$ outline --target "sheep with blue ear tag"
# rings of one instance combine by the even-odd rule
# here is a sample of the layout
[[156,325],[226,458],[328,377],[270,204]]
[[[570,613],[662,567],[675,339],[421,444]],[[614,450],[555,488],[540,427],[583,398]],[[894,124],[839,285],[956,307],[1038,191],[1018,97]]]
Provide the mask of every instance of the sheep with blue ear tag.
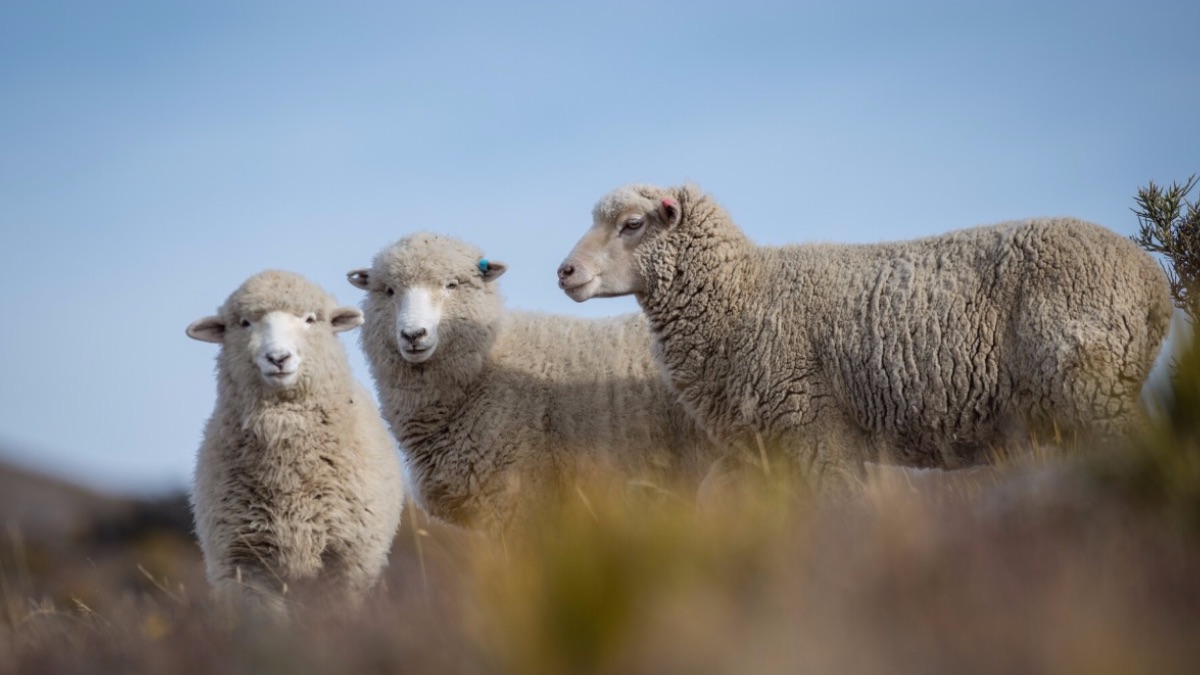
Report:
[[361,338],[385,416],[406,457],[416,499],[431,515],[456,524],[496,532],[532,515],[545,498],[592,471],[605,471],[629,481],[692,493],[717,453],[674,399],[654,366],[647,324],[638,314],[595,320],[506,310],[496,283],[508,267],[502,262],[484,257],[478,248],[453,238],[417,232],[380,251],[370,267],[349,272],[349,282],[367,292],[362,303],[366,319]]

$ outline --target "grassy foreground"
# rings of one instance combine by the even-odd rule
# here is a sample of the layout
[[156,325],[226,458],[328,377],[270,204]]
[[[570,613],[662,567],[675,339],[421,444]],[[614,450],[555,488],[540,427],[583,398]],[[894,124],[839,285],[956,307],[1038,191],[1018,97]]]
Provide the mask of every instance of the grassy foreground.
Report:
[[0,571],[0,673],[147,672],[195,673],[420,672],[618,673],[965,672],[1193,672],[1200,657],[1200,542],[1175,519],[1115,492],[1069,485],[1060,478],[1014,479],[1018,467],[960,478],[948,487],[898,473],[875,475],[860,502],[825,507],[759,494],[700,519],[682,501],[585,490],[550,517],[503,541],[489,541],[430,524],[414,511],[397,541],[386,589],[355,617],[342,618],[303,612],[291,626],[226,625],[210,610],[195,548],[180,541],[157,541],[71,560],[47,560],[8,533]]
[[0,533],[0,675],[12,673],[613,673],[1192,673],[1200,660],[1200,364],[1187,356],[1169,418],[1140,441],[1115,453],[1069,458],[1033,457],[956,475],[872,470],[861,496],[851,503],[817,504],[765,480],[701,516],[684,499],[640,486],[582,484],[542,519],[502,539],[487,539],[438,525],[410,507],[398,537],[384,587],[361,612],[346,618],[301,609],[291,625],[227,624],[209,607],[197,549],[185,533],[162,532],[116,545],[42,540],[13,526]]

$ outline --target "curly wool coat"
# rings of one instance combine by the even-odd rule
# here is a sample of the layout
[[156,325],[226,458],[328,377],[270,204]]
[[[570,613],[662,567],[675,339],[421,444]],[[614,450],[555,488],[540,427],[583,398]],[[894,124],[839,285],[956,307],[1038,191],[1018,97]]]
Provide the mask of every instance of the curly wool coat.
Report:
[[[597,202],[593,226],[559,274],[590,265],[625,276],[650,322],[659,361],[674,390],[703,427],[723,443],[753,452],[759,441],[795,457],[814,482],[826,473],[851,479],[866,458],[919,466],[954,467],[981,461],[989,450],[1018,434],[1053,427],[1103,435],[1125,431],[1139,416],[1138,395],[1165,333],[1172,310],[1162,269],[1129,240],[1093,224],[1067,218],[1010,222],[911,241],[865,245],[818,244],[763,248],[752,243],[715,201],[691,185],[667,189],[637,184],[618,189]],[[589,257],[607,232],[619,232],[629,217],[648,224],[633,247],[600,261]]]
[[[354,326],[359,321],[357,308],[338,308],[332,297],[303,278],[287,272],[267,271],[250,278],[225,301],[214,320],[226,328],[217,362],[217,400],[198,455],[192,499],[196,528],[211,583],[220,598],[282,607],[283,593],[319,580],[320,586],[357,601],[377,580],[386,562],[403,504],[403,481],[396,449],[367,391],[353,379],[344,349],[334,332],[335,313],[354,312]],[[282,392],[265,386],[249,351],[239,322],[281,310],[301,316],[314,312],[316,322],[306,334],[302,365],[296,385]]]
[[[670,488],[693,490],[717,453],[668,390],[651,357],[649,334],[644,317],[633,315],[596,320],[506,311],[495,282],[497,263],[483,273],[480,249],[450,237],[418,232],[379,252],[371,268],[350,272],[351,283],[368,291],[362,303],[366,319],[361,337],[384,413],[405,455],[417,500],[434,516],[456,524],[496,531],[532,514],[544,498],[597,471]],[[449,281],[456,287],[445,294],[436,353],[425,363],[410,363],[401,357],[396,329],[397,301],[404,290],[420,285],[440,289]]]

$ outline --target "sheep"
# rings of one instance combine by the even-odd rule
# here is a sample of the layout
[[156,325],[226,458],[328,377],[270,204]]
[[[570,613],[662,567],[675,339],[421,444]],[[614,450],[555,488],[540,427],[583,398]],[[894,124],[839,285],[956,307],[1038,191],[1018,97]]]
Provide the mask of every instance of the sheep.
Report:
[[904,242],[858,245],[816,244],[761,248],[750,241],[721,206],[693,185],[668,188],[630,184],[605,195],[593,209],[593,224],[558,269],[559,286],[575,301],[633,294],[649,320],[658,361],[684,406],[713,437],[743,458],[768,451],[788,459],[814,487],[845,495],[861,477],[863,460],[923,467],[955,468],[985,462],[994,448],[1055,429],[1107,438],[1126,433],[1141,415],[1136,401],[1172,314],[1167,284],[1161,269],[1131,241],[1093,224],[1068,218],[1015,221]]
[[299,275],[270,269],[249,278],[229,296],[216,315],[196,320],[185,331],[193,339],[222,345],[217,358],[217,398],[198,453],[192,498],[195,525],[210,584],[219,603],[226,608],[243,607],[282,617],[287,615],[286,592],[310,587],[319,599],[352,607],[360,602],[382,573],[400,518],[403,501],[403,479],[398,454],[368,392],[353,378],[345,352],[336,334],[359,326],[363,319],[357,307],[339,307],[330,295]]
[[1195,335],[1195,327],[1185,310],[1176,308],[1167,331],[1167,337],[1150,372],[1142,389],[1140,402],[1152,418],[1162,419],[1167,415],[1174,395],[1172,382],[1176,376],[1178,362],[1194,343]]
[[369,269],[356,269],[346,275],[353,285],[366,291],[362,304],[366,319],[360,338],[384,413],[404,454],[415,499],[427,512],[445,522],[488,533],[505,533],[516,523],[526,523],[548,497],[559,496],[579,480],[611,475],[629,483],[690,490],[706,472],[706,459],[716,455],[692,420],[674,400],[652,361],[648,326],[639,314],[596,320],[506,310],[495,281],[508,269],[501,261],[484,259],[481,249],[453,238],[419,231],[379,251]]

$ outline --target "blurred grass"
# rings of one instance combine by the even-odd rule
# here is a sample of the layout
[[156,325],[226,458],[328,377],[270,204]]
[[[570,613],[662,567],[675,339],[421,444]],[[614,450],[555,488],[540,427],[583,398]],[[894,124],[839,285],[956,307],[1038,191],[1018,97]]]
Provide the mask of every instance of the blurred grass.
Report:
[[406,515],[383,587],[358,616],[338,618],[303,610],[291,625],[225,625],[209,607],[198,550],[186,530],[123,530],[121,544],[85,536],[47,541],[13,526],[0,533],[0,673],[346,673],[350,672],[527,673],[1192,673],[1200,659],[1200,359],[1194,351],[1182,360],[1169,414],[1126,448],[1065,458],[1045,447],[1007,457],[996,466],[951,474],[873,468],[856,500],[831,504],[797,493],[778,475],[747,478],[716,507],[700,511],[668,491],[601,480],[573,486],[542,518],[498,538],[481,537],[432,522],[414,509]]
[[1200,331],[1190,331],[1191,345],[1182,351],[1174,364],[1174,376],[1170,381],[1170,395],[1166,398],[1161,418],[1125,452],[1116,453],[1097,463],[1096,470],[1101,479],[1141,505],[1172,519],[1176,525],[1195,537],[1200,537]]

